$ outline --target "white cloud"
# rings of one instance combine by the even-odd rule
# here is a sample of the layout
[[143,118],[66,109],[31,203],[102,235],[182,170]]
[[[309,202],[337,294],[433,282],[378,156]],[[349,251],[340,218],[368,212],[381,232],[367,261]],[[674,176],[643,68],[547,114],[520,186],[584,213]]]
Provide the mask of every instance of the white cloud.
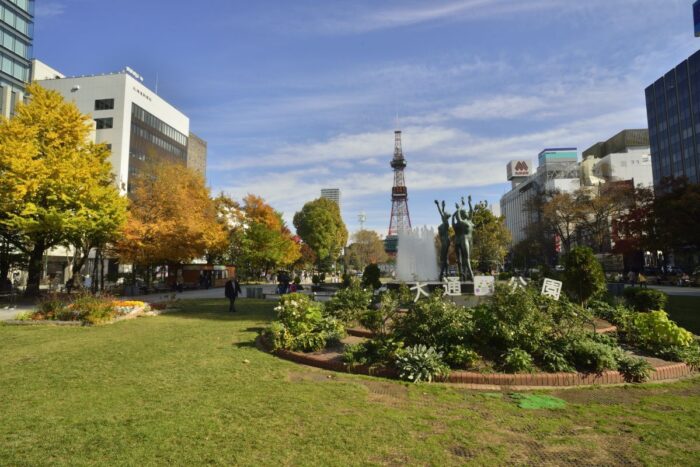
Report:
[[64,3],[54,2],[37,2],[35,9],[35,16],[38,18],[46,18],[58,16],[63,15],[67,7]]

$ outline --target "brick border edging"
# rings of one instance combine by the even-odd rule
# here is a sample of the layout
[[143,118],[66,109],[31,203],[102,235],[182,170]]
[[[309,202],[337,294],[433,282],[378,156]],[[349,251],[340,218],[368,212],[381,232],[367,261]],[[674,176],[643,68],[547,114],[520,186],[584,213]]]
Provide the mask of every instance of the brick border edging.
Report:
[[[626,383],[622,375],[616,371],[606,371],[600,374],[566,373],[501,374],[485,374],[463,371],[452,371],[444,382],[458,384],[493,386],[561,387],[587,386],[598,385],[613,385]],[[349,367],[345,363],[334,360],[325,360],[314,355],[284,350],[274,352],[277,356],[294,362],[332,371],[352,373],[393,378],[398,376],[395,371],[388,369],[371,369],[366,366],[357,366]],[[692,374],[693,370],[684,363],[671,363],[655,368],[651,375],[648,382],[654,382],[678,379]]]

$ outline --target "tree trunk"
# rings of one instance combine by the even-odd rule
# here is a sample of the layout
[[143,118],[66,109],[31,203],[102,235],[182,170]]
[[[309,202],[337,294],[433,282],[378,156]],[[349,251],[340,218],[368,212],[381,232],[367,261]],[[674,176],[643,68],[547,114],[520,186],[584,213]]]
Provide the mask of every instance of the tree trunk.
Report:
[[10,254],[11,248],[9,244],[5,239],[0,242],[0,281],[2,281],[8,277],[10,266]]
[[43,240],[36,243],[29,256],[28,271],[27,286],[25,292],[25,297],[37,297],[39,294],[41,277],[43,270],[43,256],[46,248]]

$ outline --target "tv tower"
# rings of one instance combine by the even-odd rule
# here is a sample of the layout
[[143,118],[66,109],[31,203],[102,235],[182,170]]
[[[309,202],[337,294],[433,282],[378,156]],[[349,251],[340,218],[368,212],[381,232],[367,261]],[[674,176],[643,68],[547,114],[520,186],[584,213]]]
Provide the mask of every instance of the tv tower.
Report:
[[397,237],[399,232],[407,230],[411,228],[411,224],[408,203],[407,188],[405,184],[404,171],[407,164],[402,151],[401,135],[402,131],[398,130],[395,133],[395,140],[394,155],[390,165],[394,172],[394,182],[392,190],[392,207],[388,238]]

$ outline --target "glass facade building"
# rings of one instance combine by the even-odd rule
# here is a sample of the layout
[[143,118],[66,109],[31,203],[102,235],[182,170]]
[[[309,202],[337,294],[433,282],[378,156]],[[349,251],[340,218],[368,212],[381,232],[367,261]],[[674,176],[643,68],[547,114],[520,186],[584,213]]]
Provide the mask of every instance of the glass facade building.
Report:
[[692,183],[700,183],[700,50],[668,72],[645,90],[654,186],[658,186],[666,178],[676,178],[685,177]]
[[25,85],[29,82],[31,65],[33,29],[34,0],[0,0],[0,114],[8,117],[14,114],[15,105],[23,99]]

